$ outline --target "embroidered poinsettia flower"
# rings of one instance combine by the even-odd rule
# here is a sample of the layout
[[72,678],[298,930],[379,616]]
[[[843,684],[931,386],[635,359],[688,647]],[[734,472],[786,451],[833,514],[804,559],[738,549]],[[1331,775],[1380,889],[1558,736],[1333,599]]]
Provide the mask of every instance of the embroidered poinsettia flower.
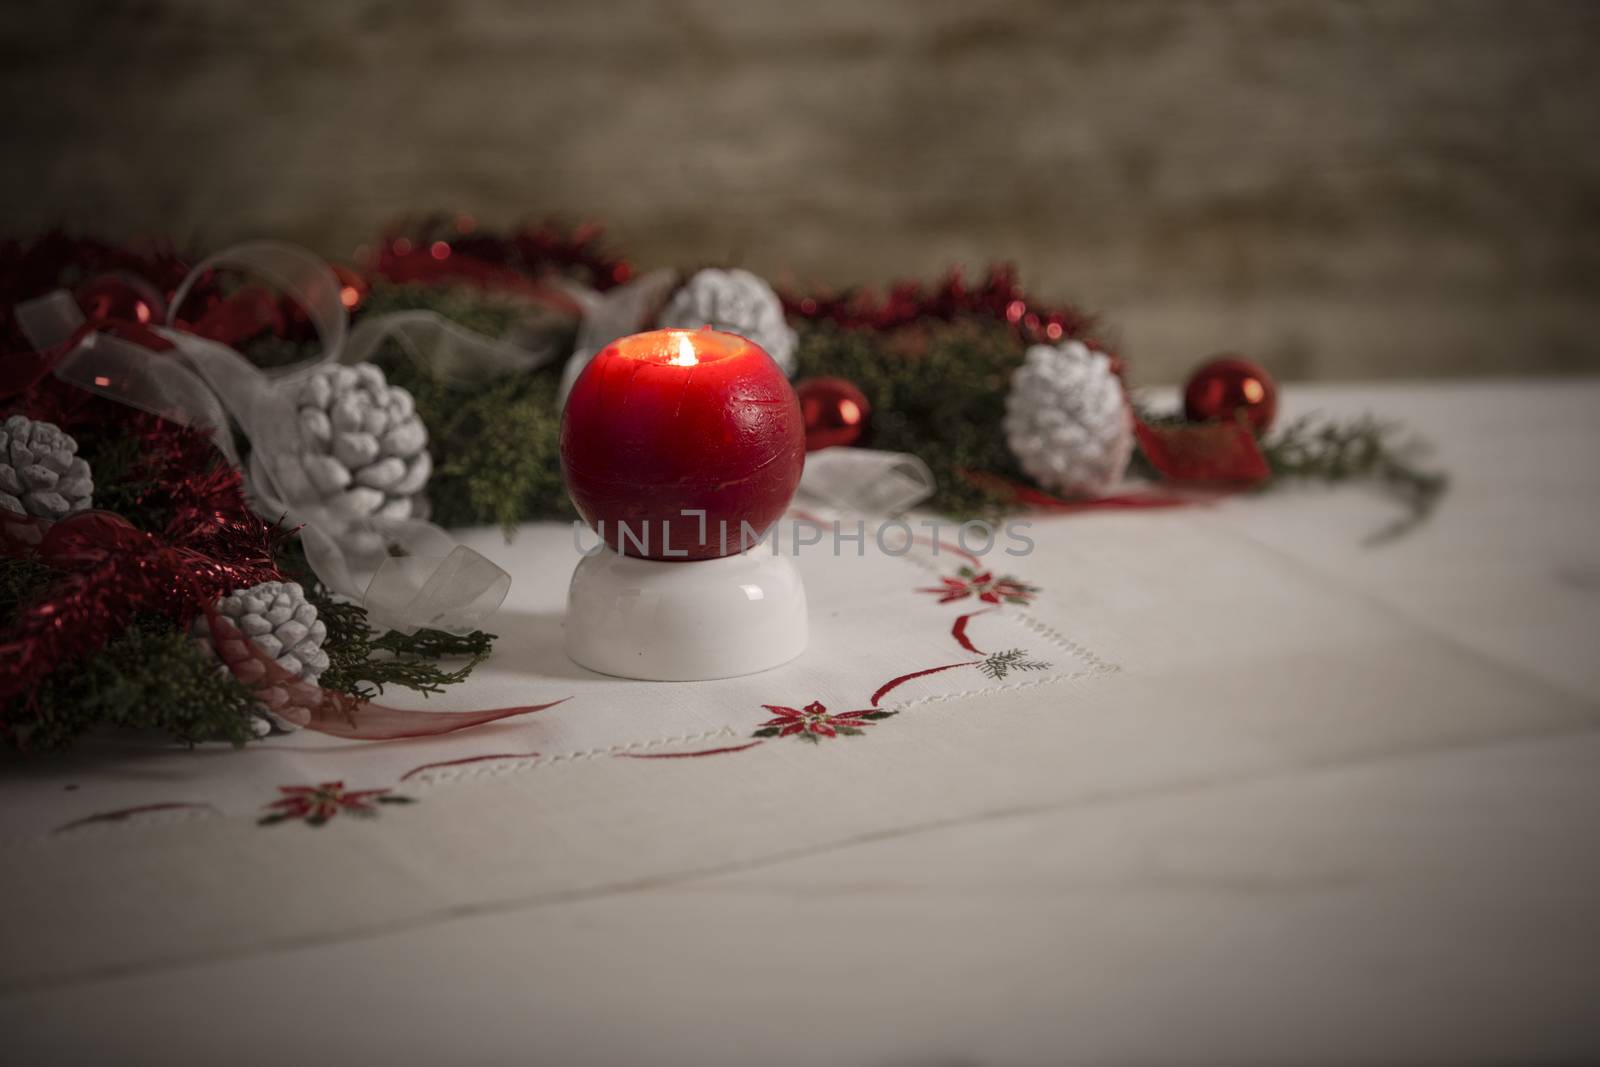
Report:
[[372,816],[378,813],[377,804],[413,803],[411,798],[392,794],[391,789],[345,790],[342,780],[313,786],[279,786],[280,798],[265,806],[269,813],[258,820],[261,826],[299,818],[312,826],[322,825],[341,813],[363,816]]
[[1039,590],[1009,576],[996,577],[991,571],[978,571],[971,567],[962,566],[955,577],[943,577],[939,587],[925,587],[916,591],[939,594],[941,604],[976,596],[981,602],[998,605],[1002,602],[1023,605],[1027,605]]
[[817,700],[800,709],[776,705],[761,705],[775,715],[752,735],[758,737],[776,737],[795,736],[804,741],[818,743],[822,737],[852,736],[861,735],[866,727],[895,713],[871,709],[834,713],[829,713],[824,705]]

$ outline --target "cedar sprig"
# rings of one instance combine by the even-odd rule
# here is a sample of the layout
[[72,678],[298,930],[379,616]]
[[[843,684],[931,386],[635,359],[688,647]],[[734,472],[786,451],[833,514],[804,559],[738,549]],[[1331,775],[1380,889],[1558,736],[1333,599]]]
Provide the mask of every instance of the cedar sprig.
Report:
[[1049,662],[1031,659],[1024,649],[1015,648],[990,654],[977,665],[981,673],[992,679],[998,680],[1004,679],[1010,671],[1026,672],[1046,670],[1051,666]]
[[1304,478],[1336,483],[1358,480],[1371,480],[1404,506],[1404,514],[1368,537],[1369,544],[1392,540],[1420,524],[1433,512],[1448,486],[1448,474],[1419,465],[1427,449],[1416,437],[1403,437],[1398,426],[1366,414],[1344,422],[1318,415],[1308,415],[1295,420],[1263,442],[1263,451],[1275,478]]
[[[442,692],[444,687],[464,681],[475,667],[489,656],[495,636],[478,630],[462,636],[424,628],[410,635],[392,631],[379,634],[370,626],[365,609],[335,596],[306,570],[294,572],[325,625],[326,635],[322,647],[330,662],[318,681],[321,687],[372,700],[389,685],[398,685],[429,695]],[[466,657],[466,662],[451,669],[440,665],[439,660]],[[287,570],[296,571],[292,556]]]

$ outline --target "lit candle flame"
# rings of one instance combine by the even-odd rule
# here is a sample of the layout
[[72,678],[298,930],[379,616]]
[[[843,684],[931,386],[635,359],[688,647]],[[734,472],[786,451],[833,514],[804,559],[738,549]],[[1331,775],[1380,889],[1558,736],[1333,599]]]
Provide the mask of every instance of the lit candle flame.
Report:
[[680,334],[678,338],[678,354],[669,361],[671,365],[682,366],[694,366],[698,364],[698,359],[693,344],[687,334]]

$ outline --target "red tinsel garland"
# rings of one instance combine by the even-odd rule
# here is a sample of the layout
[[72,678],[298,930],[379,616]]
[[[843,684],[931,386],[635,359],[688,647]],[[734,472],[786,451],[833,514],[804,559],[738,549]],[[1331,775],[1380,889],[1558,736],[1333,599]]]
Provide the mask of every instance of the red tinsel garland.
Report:
[[459,279],[493,288],[512,279],[539,281],[552,272],[573,276],[578,282],[603,292],[627,281],[635,275],[632,265],[609,250],[602,240],[602,228],[589,222],[570,229],[549,222],[521,227],[504,236],[479,229],[472,217],[436,215],[397,224],[382,235],[370,265],[373,275],[397,282]]
[[[373,257],[372,274],[396,282],[460,281],[487,289],[521,291],[553,272],[571,275],[602,292],[632,278],[635,268],[603,246],[600,226],[584,225],[568,231],[549,223],[518,229],[505,236],[479,230],[469,217],[434,216],[397,226],[384,233]],[[931,287],[916,281],[897,281],[881,297],[869,290],[855,289],[836,293],[779,291],[787,314],[797,318],[831,322],[842,327],[887,331],[930,319],[948,321],[961,316],[979,316],[1010,324],[1025,343],[1052,343],[1084,336],[1093,325],[1093,318],[1071,307],[1048,307],[1033,300],[1018,284],[1014,265],[1002,264],[991,267],[979,281],[970,285],[960,270],[952,270]],[[551,290],[539,286],[534,298],[546,297]]]
[[[632,278],[635,268],[603,244],[601,227],[589,223],[569,229],[550,223],[520,227],[504,235],[480,229],[470,216],[433,215],[393,226],[367,254],[369,275],[396,282],[467,283],[489,291],[512,292],[575,317],[577,305],[548,279],[560,273],[602,292]],[[931,286],[907,280],[892,285],[882,297],[867,289],[832,293],[780,292],[787,313],[796,318],[830,322],[844,328],[888,332],[924,321],[978,316],[1009,324],[1023,343],[1052,343],[1086,336],[1094,320],[1073,308],[1051,308],[1035,303],[1018,284],[1013,266],[999,265],[971,285],[956,269]],[[0,380],[25,378],[31,387],[48,368],[49,354],[30,351],[12,314],[16,304],[76,280],[116,275],[143,278],[168,301],[189,267],[169,246],[158,245],[142,250],[69,237],[57,230],[29,243],[0,241],[0,343],[12,352]],[[1257,446],[1237,437],[1233,427],[1140,427],[1140,444],[1156,468],[1171,481],[1257,482],[1270,475]],[[301,312],[253,285],[225,293],[216,277],[202,278],[179,315],[179,326],[235,346],[263,332],[304,340],[310,328]],[[351,274],[349,294],[357,301],[366,281]],[[64,412],[53,408],[33,413],[59,423]],[[55,393],[46,403],[70,406],[76,401]],[[142,324],[130,321],[117,327],[138,330]],[[1113,357],[1114,369],[1121,374],[1121,360]]]
[[[223,462],[205,433],[120,407],[114,415],[89,410],[102,402],[55,406],[67,415],[66,428],[115,418],[122,433],[139,443],[138,466],[125,477],[135,488],[129,501],[142,513],[165,518],[159,531],[140,530],[122,516],[93,510],[54,524],[0,512],[0,554],[33,558],[64,573],[47,596],[23,608],[0,642],[0,658],[9,668],[0,681],[0,700],[13,712],[27,709],[34,686],[60,665],[96,652],[141,616],[164,616],[182,625],[232,589],[283,578],[274,562],[274,547],[286,532],[254,515],[245,501],[240,473]],[[47,396],[76,390],[49,379],[38,391]]]
[[[33,352],[16,322],[15,305],[67,284],[94,321],[82,331],[123,332],[155,352],[168,344],[145,326],[162,320],[190,265],[168,247],[123,248],[55,232],[29,243],[0,241],[0,353],[0,402],[0,417],[16,409],[56,424],[86,443],[104,437],[131,438],[138,451],[135,468],[118,479],[120,506],[156,528],[139,529],[124,517],[106,512],[85,512],[54,524],[0,511],[0,554],[33,558],[63,573],[46,597],[25,607],[0,639],[0,734],[10,734],[30,712],[34,687],[59,666],[96,653],[140,616],[164,616],[183,626],[233,589],[281,578],[273,551],[286,531],[255,516],[244,498],[241,473],[224,463],[205,432],[176,425],[74,389],[48,375],[54,359],[75,346],[79,337],[49,352]],[[463,283],[525,297],[577,318],[579,307],[550,279],[557,274],[603,292],[631,279],[634,267],[601,244],[599,227],[528,226],[503,236],[479,231],[470,219],[435,217],[388,232],[366,259],[367,275],[396,282]],[[790,317],[886,333],[925,321],[980,317],[1007,324],[1024,344],[1086,339],[1093,320],[1074,309],[1036,305],[1017,283],[1013,267],[997,266],[971,285],[955,270],[934,284],[898,282],[881,296],[869,291],[780,295]],[[296,683],[243,641],[235,641],[234,671],[253,668],[271,691],[291,692],[313,728],[352,737],[413,737],[536,710],[543,705],[444,717],[384,708]],[[230,287],[212,271],[199,279],[173,321],[182,329],[235,346],[265,333],[293,341],[310,341],[314,333],[302,310],[261,286]],[[1174,480],[1258,481],[1270,475],[1254,439],[1236,427],[1153,427],[1138,425],[1141,446],[1157,468]],[[1147,496],[1079,503],[1055,501],[1025,486],[1007,486],[1016,502],[1056,508],[1168,506],[1177,500]],[[347,309],[357,307],[368,280],[339,268]]]
[[887,331],[929,319],[947,321],[963,315],[983,316],[1012,325],[1024,343],[1051,343],[1083,337],[1093,324],[1093,318],[1072,308],[1049,308],[1034,304],[1017,283],[1014,266],[1003,264],[992,267],[979,282],[970,286],[959,269],[951,271],[931,288],[910,280],[893,284],[882,298],[868,290],[852,290],[836,294],[812,294],[780,293],[787,313],[798,318],[831,322],[842,327]]

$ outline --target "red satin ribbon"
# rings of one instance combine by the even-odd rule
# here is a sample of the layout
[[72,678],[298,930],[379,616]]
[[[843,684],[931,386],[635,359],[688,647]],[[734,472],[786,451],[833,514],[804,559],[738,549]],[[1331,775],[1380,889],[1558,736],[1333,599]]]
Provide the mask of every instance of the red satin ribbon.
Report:
[[[1172,425],[1154,425],[1135,418],[1134,429],[1142,453],[1169,485],[1218,488],[1255,486],[1270,480],[1273,474],[1258,441],[1247,424],[1221,422]],[[1205,497],[1175,493],[1164,487],[1133,494],[1118,494],[1083,500],[1065,500],[998,475],[961,469],[957,473],[964,480],[1009,502],[1058,513],[1113,509],[1176,507],[1205,501]]]
[[343,738],[363,740],[382,740],[438,735],[549,708],[567,698],[536,705],[509,707],[470,712],[438,712],[392,708],[303,682],[285,670],[208,604],[204,609],[216,651],[235,678],[248,687],[264,705],[283,718],[305,728]]
[[1257,485],[1270,480],[1272,472],[1258,442],[1248,425],[1241,421],[1166,425],[1153,425],[1136,419],[1135,431],[1141,450],[1152,465],[1169,481],[1190,484],[1210,484]]
[[989,492],[1007,502],[1056,513],[1071,513],[1087,511],[1162,508],[1181,506],[1203,502],[1195,497],[1175,495],[1159,487],[1145,492],[1113,495],[1077,500],[1066,500],[1018,482],[985,472],[958,469],[957,474],[971,485]]

